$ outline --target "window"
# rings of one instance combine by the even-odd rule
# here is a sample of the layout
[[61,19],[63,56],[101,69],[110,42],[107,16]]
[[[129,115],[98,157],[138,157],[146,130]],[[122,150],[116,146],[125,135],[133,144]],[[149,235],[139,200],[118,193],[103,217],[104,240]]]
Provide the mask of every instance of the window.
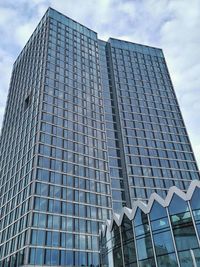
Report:
[[154,243],[156,252],[157,255],[161,255],[171,253],[169,252],[174,252],[174,247],[170,231],[166,231],[166,232],[159,233],[157,234],[153,234]]

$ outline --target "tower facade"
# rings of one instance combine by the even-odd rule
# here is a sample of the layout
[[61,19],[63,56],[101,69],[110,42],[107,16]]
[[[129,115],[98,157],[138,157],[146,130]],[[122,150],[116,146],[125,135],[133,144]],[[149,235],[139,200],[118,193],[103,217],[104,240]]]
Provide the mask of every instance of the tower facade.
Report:
[[114,211],[119,212],[123,206],[131,207],[134,200],[142,200],[146,202],[154,191],[164,198],[170,186],[176,186],[182,190],[186,190],[191,181],[195,179],[199,179],[199,172],[181,113],[173,87],[162,50],[160,49],[110,38],[107,42],[99,41],[99,46],[101,62],[103,94],[104,99],[107,140],[113,207]]
[[98,266],[99,262],[98,236],[100,225],[110,216],[112,208],[117,211],[124,205],[131,207],[134,199],[146,200],[153,191],[164,196],[168,188],[173,184],[184,190],[192,179],[199,179],[199,174],[167,69],[162,50],[113,39],[106,42],[99,40],[95,32],[52,9],[49,8],[14,64],[1,136],[0,151],[0,266],[60,265],[65,266]]

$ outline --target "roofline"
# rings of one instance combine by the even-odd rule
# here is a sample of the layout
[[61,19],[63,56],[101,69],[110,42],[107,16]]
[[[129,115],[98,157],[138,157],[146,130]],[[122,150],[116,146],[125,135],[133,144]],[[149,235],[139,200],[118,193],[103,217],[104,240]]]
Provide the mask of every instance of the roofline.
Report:
[[87,27],[88,26],[86,26],[75,20],[71,18],[59,11],[49,6],[47,10],[47,11],[51,10],[58,13],[63,16],[72,21],[80,25],[85,28],[86,28],[91,31],[95,33],[97,36],[98,34],[98,33],[92,29]]
[[133,44],[149,48],[157,49],[163,51],[163,49],[159,47],[152,46],[139,43],[129,41],[116,38],[112,37],[109,37],[108,41],[106,42],[109,42],[111,40],[115,40],[131,44]]

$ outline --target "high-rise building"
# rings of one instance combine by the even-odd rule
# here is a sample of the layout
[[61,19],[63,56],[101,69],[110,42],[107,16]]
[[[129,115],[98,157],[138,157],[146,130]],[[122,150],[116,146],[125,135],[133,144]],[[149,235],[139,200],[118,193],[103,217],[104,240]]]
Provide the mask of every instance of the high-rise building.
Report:
[[99,40],[95,32],[52,9],[49,8],[42,19],[14,64],[0,142],[0,267],[41,265],[70,266],[98,266],[99,262],[98,234],[100,226],[105,219],[109,218],[112,210],[117,211],[123,206],[131,207],[135,199],[147,200],[152,191],[164,196],[171,185],[176,185],[185,191],[192,179],[200,179],[195,160],[161,49],[146,46],[113,39],[106,42]]
[[134,200],[139,199],[146,201],[154,191],[164,198],[169,188],[174,185],[183,190],[186,190],[192,179],[199,179],[199,173],[191,146],[169,74],[162,50],[160,49],[114,39],[110,38],[108,42],[99,41],[99,49],[102,77],[102,82],[105,113],[110,176],[112,192],[113,207],[114,211],[120,211],[122,206],[126,206],[131,207]]

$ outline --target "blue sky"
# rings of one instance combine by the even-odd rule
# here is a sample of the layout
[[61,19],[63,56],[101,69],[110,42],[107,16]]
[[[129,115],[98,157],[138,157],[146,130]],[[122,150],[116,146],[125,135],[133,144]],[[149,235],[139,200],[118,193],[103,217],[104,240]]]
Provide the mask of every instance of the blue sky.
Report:
[[121,38],[129,41],[141,43],[162,48],[164,52],[174,86],[190,138],[196,157],[200,167],[200,125],[199,121],[200,109],[200,36],[199,32],[200,26],[200,0],[194,0],[119,0],[20,0],[16,1],[10,0],[0,0],[0,104],[0,125],[1,127],[6,102],[12,68],[12,64],[30,36],[46,9],[50,6],[94,30],[98,32],[99,38],[106,40],[110,37]]

